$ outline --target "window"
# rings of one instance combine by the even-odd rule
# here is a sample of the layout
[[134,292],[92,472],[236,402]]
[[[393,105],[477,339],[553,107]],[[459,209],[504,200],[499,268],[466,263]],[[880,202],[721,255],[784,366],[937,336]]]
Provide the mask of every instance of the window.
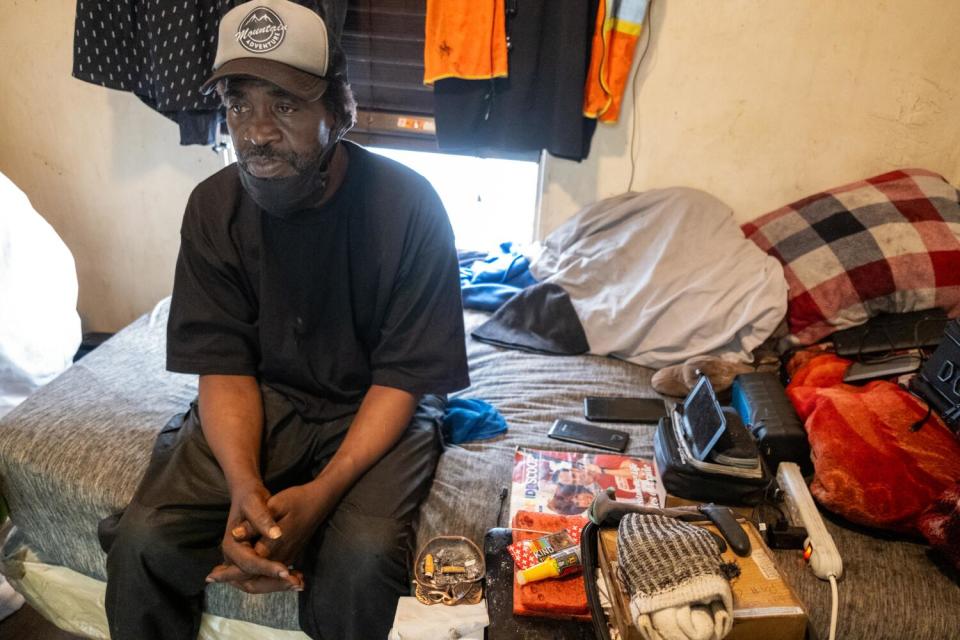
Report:
[[423,58],[426,0],[352,0],[348,3],[341,42],[347,59],[348,74],[358,105],[358,123],[347,137],[365,145],[387,145],[392,147],[420,150],[436,150],[436,141],[433,114],[433,90],[423,84]]
[[492,250],[500,243],[507,241],[526,243],[534,239],[539,181],[539,163],[530,161],[472,157],[448,154],[370,147],[370,150],[400,162],[421,174],[432,184],[442,200],[452,224],[458,249]]

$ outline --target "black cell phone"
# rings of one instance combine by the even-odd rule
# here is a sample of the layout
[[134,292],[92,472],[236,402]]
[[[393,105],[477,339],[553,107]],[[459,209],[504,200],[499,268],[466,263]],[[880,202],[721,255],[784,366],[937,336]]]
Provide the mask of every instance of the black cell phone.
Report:
[[702,376],[685,400],[683,406],[683,416],[684,430],[689,440],[694,457],[702,462],[720,438],[726,428],[727,421],[710,382],[708,376]]
[[749,468],[756,466],[759,462],[756,442],[746,428],[736,410],[731,407],[721,407],[708,377],[702,375],[697,384],[684,401],[682,419],[687,440],[696,459],[702,461],[708,458],[713,462],[729,466]]
[[587,420],[599,422],[650,423],[656,423],[668,414],[663,400],[655,398],[617,397],[585,397],[584,402],[584,414]]
[[558,418],[554,423],[547,435],[553,439],[580,444],[623,453],[627,445],[629,437],[627,433],[583,423]]

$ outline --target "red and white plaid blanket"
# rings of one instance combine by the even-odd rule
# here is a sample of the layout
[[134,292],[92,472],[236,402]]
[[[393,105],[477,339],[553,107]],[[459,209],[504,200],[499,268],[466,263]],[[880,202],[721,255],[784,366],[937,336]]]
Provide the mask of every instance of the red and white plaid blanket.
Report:
[[935,173],[918,169],[902,169],[813,195],[772,212],[742,226],[744,234],[782,263],[789,288],[788,324],[794,344],[812,344],[835,331],[858,325],[881,312],[897,313],[941,307],[952,317],[960,316],[960,192]]

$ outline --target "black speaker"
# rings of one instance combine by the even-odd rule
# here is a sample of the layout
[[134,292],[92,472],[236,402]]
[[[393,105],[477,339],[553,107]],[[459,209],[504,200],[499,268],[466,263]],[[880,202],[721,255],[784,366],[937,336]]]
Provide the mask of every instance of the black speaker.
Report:
[[954,319],[947,326],[942,340],[934,353],[923,366],[919,374],[911,380],[909,388],[928,402],[954,432],[960,435],[960,319]]

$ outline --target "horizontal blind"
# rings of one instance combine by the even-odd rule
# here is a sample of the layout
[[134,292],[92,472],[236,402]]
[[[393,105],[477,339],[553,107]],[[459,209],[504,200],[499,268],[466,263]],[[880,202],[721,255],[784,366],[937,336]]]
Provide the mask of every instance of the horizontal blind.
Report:
[[347,60],[348,74],[358,105],[358,124],[347,137],[361,143],[422,150],[437,149],[433,116],[433,90],[423,84],[423,60],[426,0],[349,0],[341,41]]

